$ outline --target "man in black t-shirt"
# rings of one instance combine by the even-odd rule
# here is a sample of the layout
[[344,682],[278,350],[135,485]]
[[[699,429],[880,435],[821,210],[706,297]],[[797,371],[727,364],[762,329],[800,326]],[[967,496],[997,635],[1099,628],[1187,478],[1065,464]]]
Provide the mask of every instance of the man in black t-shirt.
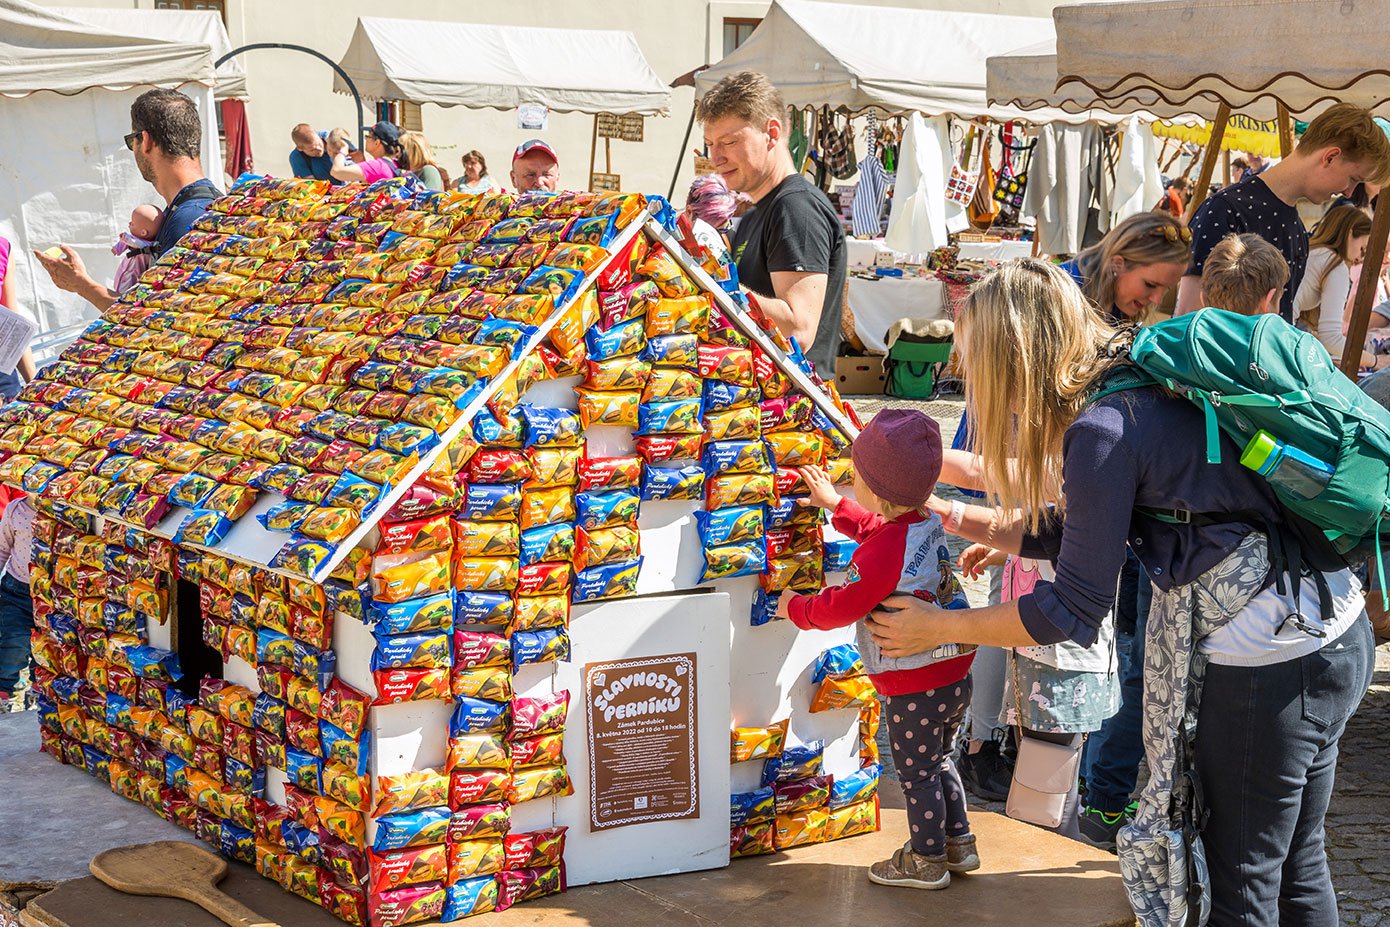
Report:
[[1230,233],[1258,233],[1282,252],[1289,265],[1291,276],[1281,302],[1280,315],[1291,322],[1293,305],[1308,258],[1308,235],[1295,204],[1304,197],[1320,205],[1340,193],[1347,193],[1362,181],[1380,182],[1390,176],[1390,141],[1365,109],[1349,104],[1336,104],[1315,118],[1289,157],[1212,195],[1199,206],[1189,223],[1192,234],[1192,260],[1179,285],[1175,316],[1201,308],[1200,279],[1209,252]]
[[796,170],[788,148],[784,104],[780,94],[762,73],[745,70],[723,79],[697,102],[697,116],[703,125],[708,158],[731,189],[747,194],[755,204],[735,229],[732,245],[741,284],[757,297],[758,304],[784,335],[794,339],[822,377],[831,380],[840,344],[840,323],[847,264],[845,238],[839,219],[825,196]]

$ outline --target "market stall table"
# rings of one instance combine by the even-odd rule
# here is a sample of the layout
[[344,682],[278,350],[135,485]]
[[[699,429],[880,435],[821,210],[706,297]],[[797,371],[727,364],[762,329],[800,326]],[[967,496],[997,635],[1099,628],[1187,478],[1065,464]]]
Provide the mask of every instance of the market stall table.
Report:
[[854,316],[856,334],[870,353],[883,354],[887,352],[885,337],[892,324],[902,319],[924,322],[950,318],[944,283],[935,277],[879,277],[874,280],[852,275],[849,279],[849,303]]

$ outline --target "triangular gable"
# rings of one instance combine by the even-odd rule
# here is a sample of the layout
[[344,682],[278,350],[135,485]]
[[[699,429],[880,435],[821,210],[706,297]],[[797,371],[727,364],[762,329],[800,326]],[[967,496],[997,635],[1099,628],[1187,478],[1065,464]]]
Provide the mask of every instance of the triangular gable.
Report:
[[[360,580],[363,547],[376,544],[378,521],[447,482],[480,442],[474,424],[479,415],[512,413],[527,383],[579,372],[589,356],[583,342],[597,307],[596,282],[638,237],[672,256],[687,287],[711,297],[731,341],[751,339],[771,369],[813,400],[819,424],[832,431],[854,433],[838,402],[813,384],[655,218],[662,204],[633,196],[584,194],[532,197],[409,194],[401,181],[328,191],[313,182],[252,180],[217,202],[186,237],[3,412],[1,480],[197,549],[322,583],[333,571]],[[560,246],[569,269],[535,271]],[[268,530],[292,524],[326,539]],[[181,501],[160,518],[161,498]],[[520,336],[519,348],[508,357],[505,342]]]

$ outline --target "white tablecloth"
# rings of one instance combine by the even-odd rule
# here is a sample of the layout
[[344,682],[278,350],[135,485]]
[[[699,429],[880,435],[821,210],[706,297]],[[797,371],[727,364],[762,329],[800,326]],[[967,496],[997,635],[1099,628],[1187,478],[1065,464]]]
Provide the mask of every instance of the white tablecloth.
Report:
[[1032,241],[1017,241],[1006,240],[997,242],[963,242],[958,245],[958,259],[1000,262],[1032,256],[1033,245]]
[[899,278],[887,277],[869,280],[851,276],[849,280],[849,303],[854,315],[856,333],[869,352],[880,354],[886,353],[885,335],[894,322],[907,317],[915,321],[928,321],[951,318],[945,304],[945,285],[938,278],[908,277]]
[[917,263],[921,263],[922,256],[906,255],[889,248],[882,239],[859,239],[850,237],[846,239],[846,256],[848,269],[863,268],[874,268],[877,254],[892,254],[898,262],[912,262],[915,257]]

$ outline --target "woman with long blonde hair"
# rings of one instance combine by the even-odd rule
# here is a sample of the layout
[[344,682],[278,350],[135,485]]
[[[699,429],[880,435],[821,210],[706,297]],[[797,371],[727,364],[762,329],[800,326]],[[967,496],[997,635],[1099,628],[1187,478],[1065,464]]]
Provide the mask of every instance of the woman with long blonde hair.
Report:
[[[1173,789],[1181,785],[1188,743],[1210,816],[1202,837],[1209,866],[1213,925],[1336,925],[1338,913],[1323,843],[1323,820],[1332,788],[1339,738],[1370,682],[1374,656],[1359,585],[1348,568],[1299,562],[1290,525],[1266,480],[1239,463],[1241,450],[1222,434],[1220,463],[1207,462],[1204,416],[1194,403],[1153,386],[1107,391],[1125,371],[1121,338],[1057,268],[1028,259],[999,268],[980,282],[957,320],[956,336],[976,429],[973,449],[997,508],[945,506],[947,529],[1000,550],[1055,562],[1055,578],[1006,604],[962,611],[944,611],[907,595],[888,599],[869,625],[887,655],[909,655],[952,641],[1020,648],[1064,641],[1093,647],[1115,599],[1116,581],[1129,546],[1155,588],[1147,635],[1143,739],[1151,773],[1133,822],[1118,834],[1122,873],[1141,925],[1157,925],[1186,902],[1185,893],[1153,869],[1172,862],[1166,841],[1174,820]],[[1184,720],[1195,704],[1195,733]]]
[[401,135],[404,167],[418,178],[427,190],[441,192],[448,188],[449,179],[447,173],[437,164],[433,150],[423,133],[408,130]]

